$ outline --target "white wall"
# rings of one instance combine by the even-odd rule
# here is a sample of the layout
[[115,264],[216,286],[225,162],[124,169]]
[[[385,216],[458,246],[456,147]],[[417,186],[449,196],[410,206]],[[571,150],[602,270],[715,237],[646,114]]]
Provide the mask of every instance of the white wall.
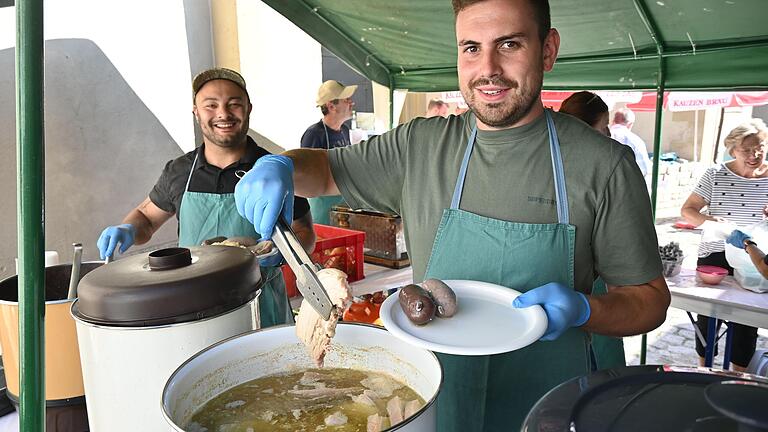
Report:
[[285,149],[299,148],[301,136],[308,126],[321,118],[321,114],[315,103],[318,88],[322,82],[322,64],[320,44],[278,13],[260,1],[238,1],[238,30],[241,70],[247,83],[253,106],[250,122],[250,127]]
[[[52,0],[44,2],[45,40],[79,38],[91,40],[103,51],[133,90],[167,130],[174,140],[187,152],[194,147],[194,132],[191,111],[191,75],[185,24],[184,4],[180,1],[134,0],[125,2],[112,0]],[[15,7],[0,8],[0,49],[15,47]]]
[[[146,197],[166,162],[195,147],[191,92],[191,64],[203,69],[212,63],[209,0],[160,1],[142,0],[119,2],[112,0],[47,0],[43,6],[46,46],[45,94],[46,176],[46,249],[57,250],[64,261],[70,259],[72,242],[83,242],[85,260],[97,259],[95,241],[104,226],[120,223],[124,215]],[[7,187],[0,190],[0,217],[6,222],[0,232],[0,279],[13,273],[13,259],[16,255],[16,181],[15,104],[13,50],[16,42],[15,7],[0,8],[0,163],[0,178]],[[156,233],[150,244],[131,248],[130,254],[176,241],[176,222],[172,220]],[[186,16],[202,18],[187,21]]]
[[[127,212],[147,196],[166,162],[197,145],[192,113],[191,75],[215,64],[210,12],[210,0],[136,0],[124,3],[113,0],[48,0],[44,3],[46,51],[46,249],[59,251],[63,260],[69,259],[72,241],[80,241],[86,246],[84,260],[96,258],[95,241],[104,226],[119,223]],[[297,148],[303,131],[321,117],[314,100],[322,78],[321,45],[260,1],[242,0],[237,2],[241,68],[254,103],[251,128],[285,148]],[[8,186],[0,196],[7,205],[1,207],[0,216],[7,222],[0,232],[0,279],[13,272],[12,263],[16,253],[15,195],[15,109],[13,51],[16,42],[15,7],[0,7],[0,155],[2,183]],[[132,248],[130,254],[176,241],[176,220],[165,225],[153,238],[150,244]]]

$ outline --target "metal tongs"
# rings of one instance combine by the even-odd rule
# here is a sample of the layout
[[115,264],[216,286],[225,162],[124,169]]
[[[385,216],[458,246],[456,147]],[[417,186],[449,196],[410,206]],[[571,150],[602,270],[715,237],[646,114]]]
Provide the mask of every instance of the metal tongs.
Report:
[[326,290],[317,277],[317,273],[321,268],[312,261],[297,239],[289,224],[279,217],[273,233],[272,239],[275,244],[296,276],[298,289],[309,304],[323,319],[328,320],[334,307]]

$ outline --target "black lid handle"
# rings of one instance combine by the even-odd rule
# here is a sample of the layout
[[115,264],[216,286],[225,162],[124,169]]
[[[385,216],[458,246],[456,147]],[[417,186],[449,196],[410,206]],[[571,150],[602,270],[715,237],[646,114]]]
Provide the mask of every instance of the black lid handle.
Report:
[[153,270],[169,270],[184,267],[190,265],[192,262],[191,251],[187,248],[183,248],[178,247],[174,248],[169,248],[161,249],[151,252],[148,257],[150,269]]

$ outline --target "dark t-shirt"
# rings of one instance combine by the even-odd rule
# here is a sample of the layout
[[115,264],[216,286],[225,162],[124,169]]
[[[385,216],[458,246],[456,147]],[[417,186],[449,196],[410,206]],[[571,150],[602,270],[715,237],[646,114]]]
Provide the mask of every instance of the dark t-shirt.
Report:
[[306,130],[301,139],[301,147],[305,148],[328,149],[348,146],[351,144],[349,128],[344,124],[341,125],[341,129],[338,131],[326,126],[321,119],[319,122],[312,125]]
[[[178,212],[195,156],[199,154],[196,164],[194,173],[189,182],[189,191],[196,192],[220,194],[233,193],[239,178],[235,175],[236,171],[249,171],[258,158],[270,153],[256,144],[249,136],[245,155],[237,162],[223,169],[208,164],[204,156],[204,144],[194,150],[167,163],[159,179],[149,195],[150,200],[161,209],[170,213],[175,213],[178,220]],[[294,220],[301,218],[309,212],[309,203],[304,197],[294,197]]]

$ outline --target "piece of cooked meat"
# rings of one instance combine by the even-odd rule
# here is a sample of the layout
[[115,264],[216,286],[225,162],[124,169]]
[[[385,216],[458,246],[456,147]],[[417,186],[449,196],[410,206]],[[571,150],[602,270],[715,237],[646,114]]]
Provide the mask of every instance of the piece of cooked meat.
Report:
[[395,396],[387,402],[386,408],[389,416],[390,420],[392,426],[398,424],[404,420],[404,416],[403,416],[405,405],[401,398],[399,396]]
[[319,382],[322,378],[322,376],[319,372],[308,371],[304,373],[299,382],[302,385],[309,386],[313,385]]
[[348,420],[347,416],[341,412],[336,412],[326,417],[324,421],[325,425],[330,426],[338,426],[342,425],[347,424]]
[[337,323],[342,314],[351,302],[352,298],[351,290],[347,282],[347,275],[342,271],[335,269],[322,269],[316,275],[327,292],[334,307],[331,312],[330,318],[326,321],[318,314],[306,300],[302,301],[296,321],[296,333],[298,337],[306,346],[311,357],[318,367],[323,367],[324,358],[335,332]]
[[359,404],[372,407],[376,407],[376,404],[374,400],[368,395],[364,393],[363,394],[350,396],[353,402]]
[[404,386],[397,381],[380,376],[370,376],[360,381],[363,386],[375,392],[378,398],[388,398],[392,396],[395,390],[402,388]]
[[408,419],[415,414],[421,409],[423,405],[419,400],[415,399],[410,401],[405,404],[404,413],[404,419]]
[[389,426],[389,422],[387,417],[381,416],[377,413],[371,415],[367,417],[367,423],[366,432],[379,432],[385,429]]

